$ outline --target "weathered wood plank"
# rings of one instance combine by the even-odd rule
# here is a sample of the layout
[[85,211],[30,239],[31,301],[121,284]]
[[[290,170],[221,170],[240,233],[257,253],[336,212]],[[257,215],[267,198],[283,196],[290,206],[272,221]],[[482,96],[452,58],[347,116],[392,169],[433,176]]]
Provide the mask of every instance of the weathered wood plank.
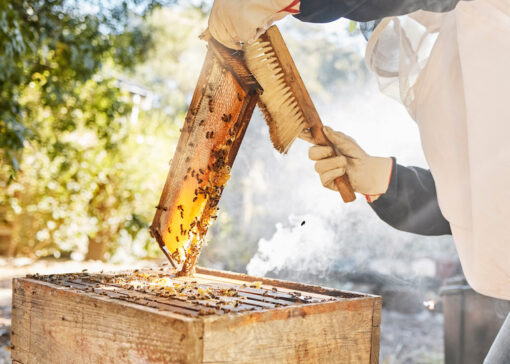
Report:
[[351,301],[338,301],[308,306],[280,308],[272,311],[258,312],[231,317],[227,320],[219,320],[214,317],[205,318],[204,335],[204,363],[370,363],[372,339],[373,300],[356,299]]
[[382,309],[382,297],[378,297],[374,299],[373,315],[372,330],[371,347],[371,351],[370,364],[379,364],[380,338],[380,329]]
[[295,282],[269,278],[252,276],[245,274],[199,267],[197,267],[196,272],[198,276],[201,274],[209,276],[213,279],[224,278],[232,282],[238,281],[251,282],[259,281],[263,284],[283,288],[290,290],[294,290],[306,292],[340,298],[376,297],[378,296],[358,292],[342,290],[338,290],[330,288]]
[[25,279],[15,279],[14,285],[12,329],[15,333],[12,338],[12,358],[24,364],[35,363],[194,363],[202,361],[202,347],[203,327],[200,322],[184,316],[163,312],[136,304],[131,304],[51,285],[47,283]]

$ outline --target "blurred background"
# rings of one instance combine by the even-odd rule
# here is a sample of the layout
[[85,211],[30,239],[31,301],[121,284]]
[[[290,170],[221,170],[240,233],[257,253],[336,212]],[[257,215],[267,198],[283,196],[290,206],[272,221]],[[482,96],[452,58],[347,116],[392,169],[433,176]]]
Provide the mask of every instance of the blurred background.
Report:
[[[162,255],[148,232],[195,85],[207,48],[197,37],[205,28],[212,1],[168,0],[54,0],[0,2],[0,346],[0,360],[7,360],[10,319],[10,278],[27,273],[110,269],[160,264]],[[384,297],[381,363],[443,363],[443,319],[438,291],[443,281],[460,271],[452,237],[423,237],[397,231],[380,221],[361,196],[353,204],[343,204],[339,195],[323,188],[307,156],[309,145],[297,140],[286,156],[273,150],[265,123],[256,109],[234,165],[231,178],[220,201],[220,213],[209,234],[208,244],[200,258],[200,265],[378,294]],[[380,94],[376,83],[363,62],[366,42],[355,25],[344,19],[325,25],[304,24],[290,17],[278,24],[325,124],[351,135],[370,155],[395,156],[400,164],[426,167],[416,126],[400,104]]]

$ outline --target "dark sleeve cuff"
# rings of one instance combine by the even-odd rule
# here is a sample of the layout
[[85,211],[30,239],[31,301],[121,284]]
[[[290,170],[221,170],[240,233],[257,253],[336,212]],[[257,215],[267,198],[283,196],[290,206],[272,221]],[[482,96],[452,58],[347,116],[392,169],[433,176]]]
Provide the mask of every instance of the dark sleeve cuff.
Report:
[[384,221],[398,230],[424,235],[433,236],[451,234],[451,230],[449,222],[445,219],[440,210],[438,203],[434,180],[430,171],[417,167],[405,167],[397,164],[396,159],[392,157],[393,161],[393,167],[390,182],[387,191],[383,194],[375,201],[369,204],[376,214]]

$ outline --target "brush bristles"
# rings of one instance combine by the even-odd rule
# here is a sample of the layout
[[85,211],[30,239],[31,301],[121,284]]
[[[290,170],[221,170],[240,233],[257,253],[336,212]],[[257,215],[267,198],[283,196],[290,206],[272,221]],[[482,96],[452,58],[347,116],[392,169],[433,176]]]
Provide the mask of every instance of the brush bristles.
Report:
[[286,153],[293,142],[303,129],[307,127],[306,121],[296,98],[291,89],[286,83],[282,68],[270,42],[259,40],[245,47],[245,57],[246,63],[255,78],[260,84],[264,91],[260,98],[259,106],[264,115],[270,131],[270,136],[274,146],[280,153]]

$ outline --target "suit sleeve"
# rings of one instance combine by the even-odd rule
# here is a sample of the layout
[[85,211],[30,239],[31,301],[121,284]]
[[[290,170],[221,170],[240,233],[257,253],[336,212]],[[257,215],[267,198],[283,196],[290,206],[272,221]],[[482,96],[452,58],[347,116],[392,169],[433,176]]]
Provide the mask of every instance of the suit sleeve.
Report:
[[433,236],[451,234],[450,224],[441,213],[438,203],[436,190],[434,180],[430,171],[417,167],[405,167],[397,164],[395,158],[393,160],[394,165],[388,190],[375,201],[369,204],[378,216],[384,221],[393,227],[399,230],[424,235]]
[[294,16],[304,22],[320,23],[324,23],[333,21],[343,17],[356,21],[363,22],[379,19],[390,16],[396,16],[408,14],[418,10],[423,10],[437,12],[446,12],[454,9],[459,0],[301,0],[300,9],[300,13]]

